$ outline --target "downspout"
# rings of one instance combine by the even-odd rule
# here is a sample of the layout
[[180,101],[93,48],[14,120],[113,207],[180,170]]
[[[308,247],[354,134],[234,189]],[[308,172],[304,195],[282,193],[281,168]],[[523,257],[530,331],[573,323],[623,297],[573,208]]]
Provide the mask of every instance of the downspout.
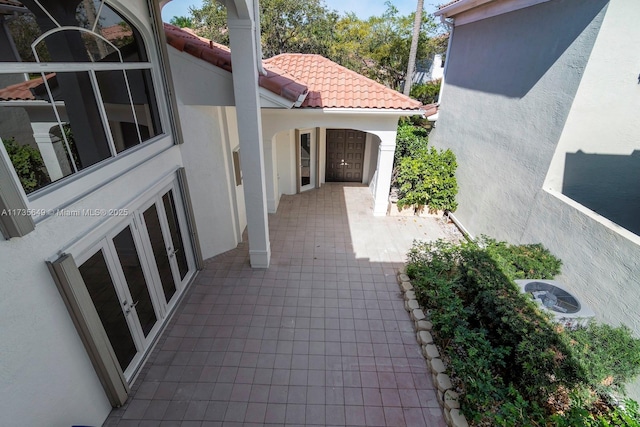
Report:
[[264,68],[262,58],[263,60],[263,56],[261,44],[261,36],[260,19],[260,15],[259,0],[253,0],[254,12],[254,33],[256,42],[257,62],[257,68],[259,73],[264,76],[267,76],[267,72]]
[[453,37],[454,31],[454,21],[452,18],[449,22],[444,15],[440,15],[440,19],[443,24],[449,29],[449,38],[447,48],[445,55],[445,64],[443,72],[443,76],[440,89],[439,95],[437,103],[440,105],[445,84],[447,72],[449,61],[449,56]]

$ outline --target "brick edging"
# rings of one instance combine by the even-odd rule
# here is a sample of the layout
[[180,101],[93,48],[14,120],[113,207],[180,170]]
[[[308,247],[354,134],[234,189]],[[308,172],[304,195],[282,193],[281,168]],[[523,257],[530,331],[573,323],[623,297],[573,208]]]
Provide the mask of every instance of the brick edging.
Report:
[[433,381],[437,388],[437,394],[438,400],[443,410],[445,420],[448,426],[453,427],[468,427],[469,425],[465,417],[460,411],[460,407],[458,399],[458,393],[454,390],[450,379],[446,373],[446,367],[440,356],[439,350],[433,341],[431,333],[433,325],[426,317],[418,302],[412,285],[409,277],[401,270],[398,274],[398,282],[402,291],[405,303],[405,309],[409,312],[415,328],[417,340],[422,349],[422,353],[431,372]]

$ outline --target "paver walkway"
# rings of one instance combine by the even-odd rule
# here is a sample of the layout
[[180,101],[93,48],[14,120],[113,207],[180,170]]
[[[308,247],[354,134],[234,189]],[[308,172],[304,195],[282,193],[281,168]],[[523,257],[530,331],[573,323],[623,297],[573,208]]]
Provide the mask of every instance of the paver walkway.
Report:
[[320,189],[282,198],[277,214],[269,216],[272,260],[269,270],[254,270],[249,267],[247,244],[241,244],[238,248],[207,261],[205,269],[198,275],[132,388],[132,395],[126,406],[113,411],[105,426],[201,426],[264,425],[445,426],[434,388],[399,291],[396,275],[414,238],[433,239],[445,236],[437,222],[431,219],[391,217],[376,218],[372,214],[373,201],[367,187],[329,184]]

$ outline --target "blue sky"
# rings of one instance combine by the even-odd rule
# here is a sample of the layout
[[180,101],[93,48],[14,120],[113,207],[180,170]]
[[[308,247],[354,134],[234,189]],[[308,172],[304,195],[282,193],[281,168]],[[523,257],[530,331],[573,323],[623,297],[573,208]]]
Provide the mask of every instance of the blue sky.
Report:
[[[385,0],[325,0],[326,5],[330,9],[336,10],[340,13],[355,12],[357,16],[363,19],[376,15],[377,16],[381,15],[386,9]],[[198,7],[202,4],[202,0],[172,0],[162,9],[163,20],[167,22],[174,16],[188,16],[189,5]],[[405,15],[412,13],[415,9],[417,4],[416,0],[391,0],[391,3],[395,5],[399,10],[400,14]],[[425,0],[425,10],[430,13],[436,10],[435,1]]]

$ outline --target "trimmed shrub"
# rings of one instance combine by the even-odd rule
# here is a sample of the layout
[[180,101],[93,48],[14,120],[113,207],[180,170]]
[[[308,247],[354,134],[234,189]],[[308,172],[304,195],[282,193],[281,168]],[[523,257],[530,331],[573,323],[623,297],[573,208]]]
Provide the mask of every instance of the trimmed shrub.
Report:
[[483,235],[478,240],[478,245],[486,250],[499,266],[504,273],[512,280],[521,279],[552,279],[560,273],[562,262],[540,244],[511,245],[504,242],[500,242]]
[[[638,374],[640,368],[639,351],[640,341],[632,337],[626,328],[591,325],[585,329],[566,331],[560,326],[551,322],[549,315],[521,292],[511,279],[535,274],[544,274],[553,277],[561,263],[541,245],[514,246],[484,238],[481,245],[475,242],[465,242],[458,246],[447,242],[415,243],[408,256],[407,274],[411,277],[419,301],[428,311],[434,327],[434,338],[440,347],[453,381],[461,393],[461,410],[473,425],[526,426],[565,425],[606,426],[613,425],[638,426],[632,423],[616,424],[610,420],[627,418],[638,421],[635,403],[631,401],[627,410],[612,408],[603,392],[620,389],[623,382]],[[594,424],[578,424],[576,419],[593,420]]]
[[410,93],[411,97],[418,100],[426,105],[429,104],[436,103],[438,99],[439,94],[441,85],[441,80],[437,79],[426,83],[412,85]]
[[398,202],[398,208],[412,206],[417,209],[427,208],[431,211],[441,210],[456,211],[457,205],[455,199],[458,189],[455,173],[457,165],[455,156],[451,150],[440,151],[432,147],[420,150],[409,157],[401,158],[397,171],[396,183],[399,187]]
[[6,150],[25,192],[29,193],[43,186],[48,182],[48,178],[44,170],[44,162],[39,151],[28,145],[21,145],[16,142],[14,138],[2,139]]
[[396,142],[396,147],[394,155],[394,169],[399,165],[401,158],[410,157],[415,153],[427,148],[428,144],[428,131],[421,127],[415,126],[408,122],[404,121],[400,121],[397,131]]
[[569,337],[573,351],[586,372],[588,383],[598,387],[601,393],[607,393],[611,391],[624,391],[624,383],[640,375],[640,340],[634,338],[629,328],[625,326],[615,328],[609,325],[592,322],[585,328],[580,328],[566,332]]

